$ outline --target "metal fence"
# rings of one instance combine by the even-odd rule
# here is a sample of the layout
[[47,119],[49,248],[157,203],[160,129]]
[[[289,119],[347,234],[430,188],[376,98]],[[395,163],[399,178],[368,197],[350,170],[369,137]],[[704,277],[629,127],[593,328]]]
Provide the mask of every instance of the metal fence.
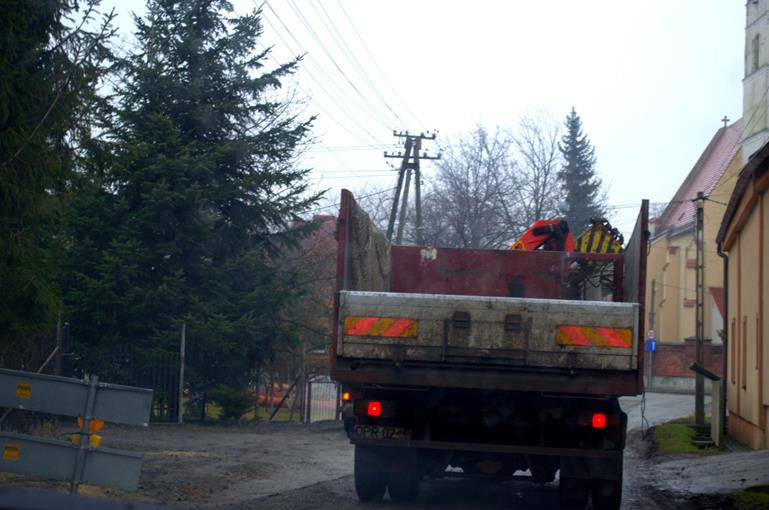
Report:
[[316,376],[309,379],[306,384],[306,406],[305,421],[309,423],[330,420],[340,420],[341,393],[339,385],[327,376]]
[[[122,346],[115,349],[111,356],[102,358],[101,364],[94,370],[102,378],[118,384],[152,389],[154,393],[150,419],[154,421],[173,421],[177,420],[178,406],[179,357],[177,353],[164,352],[141,353],[126,347]],[[93,365],[93,360],[89,360],[85,352],[72,361],[65,373],[69,376],[79,377],[90,372]]]

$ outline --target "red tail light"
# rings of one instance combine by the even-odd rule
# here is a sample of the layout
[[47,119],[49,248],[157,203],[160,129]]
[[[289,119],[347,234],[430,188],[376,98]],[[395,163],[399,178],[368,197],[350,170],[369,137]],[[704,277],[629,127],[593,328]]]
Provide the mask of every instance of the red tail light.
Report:
[[592,427],[596,429],[602,429],[606,427],[607,422],[605,413],[593,413],[592,418]]
[[377,417],[381,416],[382,412],[382,407],[381,402],[377,401],[369,401],[367,405],[367,416]]

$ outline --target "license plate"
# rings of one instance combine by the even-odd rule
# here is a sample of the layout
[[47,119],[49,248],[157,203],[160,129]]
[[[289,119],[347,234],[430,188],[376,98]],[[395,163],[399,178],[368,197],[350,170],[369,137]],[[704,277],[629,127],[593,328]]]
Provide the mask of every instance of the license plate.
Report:
[[373,439],[411,439],[411,430],[403,427],[382,426],[376,425],[355,425],[354,430],[354,436],[359,437]]

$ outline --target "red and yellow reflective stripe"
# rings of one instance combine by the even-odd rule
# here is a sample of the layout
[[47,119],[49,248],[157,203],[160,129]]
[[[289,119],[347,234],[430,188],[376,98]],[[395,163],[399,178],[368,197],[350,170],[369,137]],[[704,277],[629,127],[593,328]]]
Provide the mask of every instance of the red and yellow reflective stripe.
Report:
[[346,335],[353,336],[370,336],[393,337],[416,337],[418,334],[418,323],[416,320],[401,318],[358,316],[348,316],[344,318],[344,331]]
[[633,332],[631,328],[594,327],[590,326],[571,326],[563,325],[556,328],[556,342],[562,345],[577,346],[593,346],[617,348],[628,348],[632,347],[633,337]]

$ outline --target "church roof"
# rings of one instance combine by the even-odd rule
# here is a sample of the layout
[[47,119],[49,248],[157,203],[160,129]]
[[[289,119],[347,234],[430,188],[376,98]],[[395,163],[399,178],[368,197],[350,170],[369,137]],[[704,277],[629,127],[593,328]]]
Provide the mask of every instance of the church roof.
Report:
[[697,194],[700,190],[707,197],[714,188],[739,150],[741,133],[741,120],[737,120],[727,127],[720,128],[715,134],[663,212],[656,220],[657,228],[655,236],[659,236],[667,233],[676,233],[691,227],[695,219]]

